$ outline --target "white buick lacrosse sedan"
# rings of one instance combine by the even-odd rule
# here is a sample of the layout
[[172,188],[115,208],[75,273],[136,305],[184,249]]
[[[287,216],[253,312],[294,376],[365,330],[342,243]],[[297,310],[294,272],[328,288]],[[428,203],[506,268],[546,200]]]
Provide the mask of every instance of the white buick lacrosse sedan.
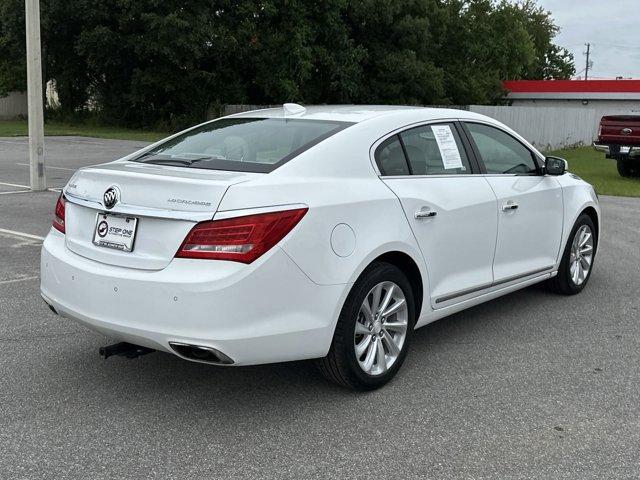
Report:
[[114,162],[81,169],[71,178],[57,202],[52,228],[42,247],[41,295],[54,312],[117,339],[119,343],[101,349],[101,354],[133,357],[159,349],[189,360],[219,365],[247,365],[315,358],[325,376],[341,385],[362,390],[378,388],[395,376],[405,359],[414,329],[466,308],[542,281],[561,294],[577,294],[585,287],[592,271],[600,234],[600,209],[594,188],[566,170],[565,160],[543,156],[521,136],[493,119],[466,111],[401,107],[337,106],[308,107],[288,103],[282,108],[242,113],[199,125]]

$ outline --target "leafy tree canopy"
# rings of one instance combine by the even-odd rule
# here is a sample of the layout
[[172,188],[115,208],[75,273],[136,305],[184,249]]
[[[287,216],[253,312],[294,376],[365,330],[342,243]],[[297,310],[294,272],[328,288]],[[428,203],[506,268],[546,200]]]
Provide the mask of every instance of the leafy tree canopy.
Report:
[[[320,2],[290,0],[41,0],[44,80],[55,80],[63,114],[70,117],[91,110],[105,122],[152,126],[181,126],[202,119],[209,107],[229,103],[271,104],[292,101],[307,103],[468,104],[493,102],[501,97],[501,79],[568,78],[575,72],[572,54],[552,42],[559,29],[549,14],[533,0],[360,0],[324,0]],[[0,95],[25,87],[24,0],[0,0]]]

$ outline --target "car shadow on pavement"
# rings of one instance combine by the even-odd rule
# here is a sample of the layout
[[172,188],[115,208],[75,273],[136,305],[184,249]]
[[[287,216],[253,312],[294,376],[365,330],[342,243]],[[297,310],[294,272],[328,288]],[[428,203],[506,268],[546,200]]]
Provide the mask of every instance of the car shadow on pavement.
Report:
[[[103,360],[98,356],[97,349],[110,341],[89,333],[82,333],[83,340],[75,339],[68,350],[61,352],[49,366],[67,378],[68,387],[74,390],[111,398],[111,402],[119,403],[135,397],[136,401],[152,405],[160,400],[178,405],[186,402],[193,408],[206,409],[215,408],[216,415],[233,414],[237,411],[260,410],[265,403],[272,405],[291,405],[293,400],[310,403],[341,399],[358,398],[362,395],[333,385],[323,379],[312,361],[307,361],[243,367],[220,367],[186,361],[167,353],[154,353],[132,360],[116,357]],[[446,361],[448,348],[459,352],[460,346],[467,349],[471,346],[482,348],[495,346],[498,336],[501,342],[522,332],[523,312],[539,313],[546,300],[554,297],[535,286],[448,317],[416,331],[407,360],[396,379],[379,391],[369,395],[380,396],[386,390],[442,388],[437,384],[452,370]],[[458,358],[454,369],[461,368]],[[463,361],[474,361],[463,356]]]

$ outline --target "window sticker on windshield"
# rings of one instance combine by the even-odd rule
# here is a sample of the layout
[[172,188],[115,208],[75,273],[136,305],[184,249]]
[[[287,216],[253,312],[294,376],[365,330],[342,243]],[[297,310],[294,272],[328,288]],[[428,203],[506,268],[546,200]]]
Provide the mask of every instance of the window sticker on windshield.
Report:
[[434,134],[442,159],[443,164],[445,169],[463,169],[462,159],[453,134],[449,125],[435,125],[430,127]]

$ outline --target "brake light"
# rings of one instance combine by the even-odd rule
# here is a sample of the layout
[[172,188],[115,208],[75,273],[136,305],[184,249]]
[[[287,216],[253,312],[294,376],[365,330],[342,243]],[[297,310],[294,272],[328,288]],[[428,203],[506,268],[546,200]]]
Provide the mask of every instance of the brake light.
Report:
[[195,225],[186,238],[176,254],[177,258],[191,258],[235,261],[245,263],[251,263],[269,250],[287,235],[299,222],[307,212],[308,208],[303,208],[225,219],[202,222]]
[[53,221],[52,226],[57,230],[64,234],[65,232],[65,206],[66,200],[63,194],[60,194],[55,207],[55,212]]

